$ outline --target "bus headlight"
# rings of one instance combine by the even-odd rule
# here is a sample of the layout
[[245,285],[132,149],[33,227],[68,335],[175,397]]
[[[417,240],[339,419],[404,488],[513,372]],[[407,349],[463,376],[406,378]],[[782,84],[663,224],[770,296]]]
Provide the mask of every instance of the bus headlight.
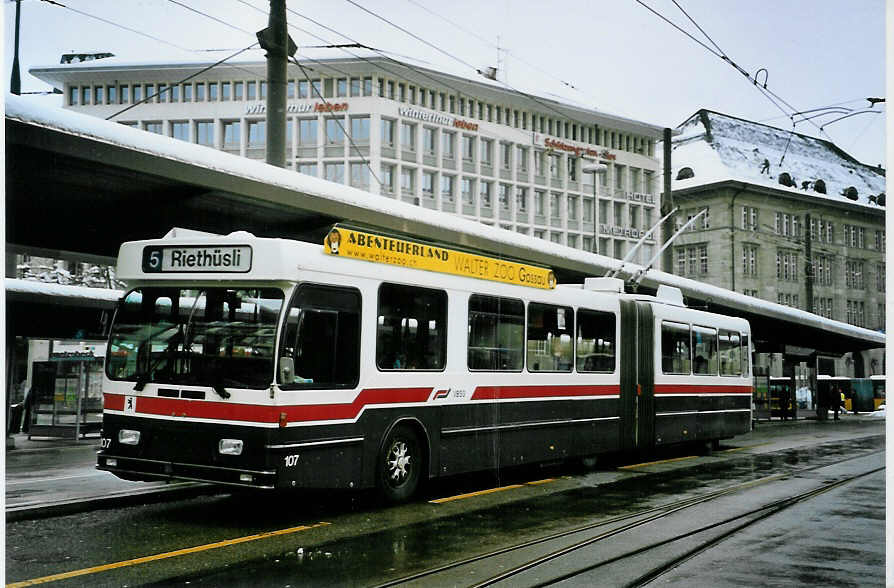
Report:
[[123,429],[118,431],[118,442],[125,445],[136,445],[139,443],[141,434],[140,435],[140,431],[134,430]]
[[226,455],[241,455],[243,448],[243,441],[238,439],[221,439],[219,442],[219,453]]

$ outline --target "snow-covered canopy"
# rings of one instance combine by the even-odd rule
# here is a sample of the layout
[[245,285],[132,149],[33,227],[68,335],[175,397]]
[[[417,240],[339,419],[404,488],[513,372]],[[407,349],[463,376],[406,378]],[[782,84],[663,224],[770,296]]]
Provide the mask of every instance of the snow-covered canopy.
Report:
[[[885,192],[885,175],[882,169],[860,163],[830,142],[781,129],[701,109],[679,127],[680,133],[674,140],[673,160],[674,178],[683,167],[691,168],[695,176],[685,179],[673,180],[673,189],[678,190],[728,180],[740,181],[835,201],[885,209],[873,201]],[[781,185],[779,177],[786,172],[793,182],[792,186]],[[822,180],[826,189],[826,194],[815,191],[816,180]],[[856,191],[857,201],[843,194],[852,186]]]

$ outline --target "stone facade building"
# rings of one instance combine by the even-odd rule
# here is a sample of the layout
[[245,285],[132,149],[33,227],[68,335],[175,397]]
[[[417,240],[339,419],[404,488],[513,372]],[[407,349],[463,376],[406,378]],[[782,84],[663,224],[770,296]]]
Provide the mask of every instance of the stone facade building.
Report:
[[[772,302],[806,310],[825,317],[874,330],[885,330],[885,171],[881,168],[862,164],[827,141],[702,109],[682,124],[674,141],[672,187],[678,228],[702,210],[706,211],[674,243],[672,272]],[[881,373],[881,351],[866,356],[865,374]],[[836,375],[853,375],[855,368],[844,359]]]

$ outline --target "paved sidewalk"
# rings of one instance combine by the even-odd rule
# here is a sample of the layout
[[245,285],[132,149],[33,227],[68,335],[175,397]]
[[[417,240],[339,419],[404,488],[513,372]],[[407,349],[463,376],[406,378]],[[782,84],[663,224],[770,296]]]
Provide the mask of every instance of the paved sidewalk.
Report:
[[7,521],[58,515],[90,509],[150,501],[172,493],[191,494],[210,491],[210,486],[192,482],[133,482],[120,479],[110,473],[95,469],[99,438],[96,434],[79,440],[35,437],[29,440],[27,434],[12,435],[15,448],[6,450],[5,487],[5,509]]

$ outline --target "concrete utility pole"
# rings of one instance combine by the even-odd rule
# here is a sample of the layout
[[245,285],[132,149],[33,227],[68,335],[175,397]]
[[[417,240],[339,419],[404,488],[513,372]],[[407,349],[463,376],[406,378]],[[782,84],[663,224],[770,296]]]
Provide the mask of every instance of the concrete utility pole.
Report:
[[[660,211],[663,216],[667,215],[662,228],[662,240],[667,240],[669,236],[674,234],[674,215],[670,214],[674,209],[674,202],[671,187],[671,153],[672,149],[671,140],[671,128],[664,128],[663,141],[664,146],[663,153],[663,190],[660,207]],[[673,247],[668,247],[664,252],[662,259],[662,265],[661,270],[668,273],[673,273]]]
[[807,308],[809,312],[815,313],[813,298],[814,283],[813,285],[814,275],[812,257],[811,215],[808,212],[805,216],[805,223],[804,227],[805,233],[805,293],[807,300]]
[[287,52],[289,38],[287,29],[285,0],[270,0],[268,27],[257,34],[261,46],[266,50],[268,90],[266,104],[266,124],[267,128],[266,145],[266,163],[280,167],[285,167],[286,116]]
[[14,54],[12,68],[10,87],[11,94],[20,95],[21,91],[19,57],[19,42],[20,20],[20,8],[21,0],[16,0],[16,14],[15,21],[14,44]]

